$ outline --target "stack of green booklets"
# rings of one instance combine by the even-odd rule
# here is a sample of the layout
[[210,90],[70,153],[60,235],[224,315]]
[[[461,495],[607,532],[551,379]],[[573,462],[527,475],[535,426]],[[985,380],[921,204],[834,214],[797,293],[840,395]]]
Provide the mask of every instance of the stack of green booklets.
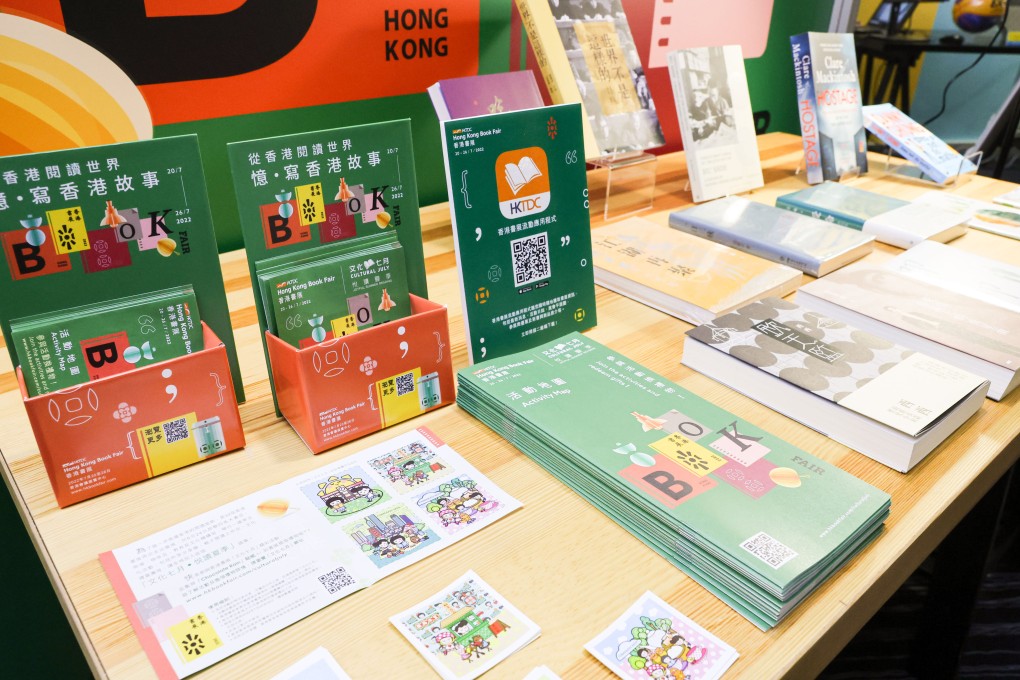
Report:
[[638,538],[764,630],[776,624],[820,584],[879,533],[890,509],[890,496],[700,398],[616,352],[575,332],[527,351],[484,362],[459,371],[457,402]]
[[340,337],[411,314],[404,253],[394,231],[355,238],[307,250],[300,250],[255,262],[255,269],[269,330],[287,343],[300,348],[334,337]]
[[203,338],[195,292],[188,285],[11,320],[11,333],[14,346],[30,396],[36,396],[197,351],[203,349]]

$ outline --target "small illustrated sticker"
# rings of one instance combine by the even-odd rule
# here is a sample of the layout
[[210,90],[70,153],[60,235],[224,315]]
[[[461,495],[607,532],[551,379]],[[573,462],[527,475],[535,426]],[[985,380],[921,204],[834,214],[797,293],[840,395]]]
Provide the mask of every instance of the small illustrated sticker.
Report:
[[539,636],[541,629],[473,572],[469,571],[447,587],[401,613],[391,617],[390,621],[417,650],[440,676],[448,680],[468,680],[480,676]]
[[453,478],[424,492],[418,497],[416,504],[436,522],[442,525],[444,531],[450,536],[467,526],[499,514],[492,512],[503,506],[494,496],[469,476],[462,475]]
[[376,481],[357,466],[351,466],[321,477],[311,484],[301,487],[304,493],[331,523],[359,512],[389,498]]
[[416,439],[383,455],[370,459],[369,464],[378,474],[388,480],[398,493],[402,493],[413,487],[425,484],[437,476],[449,474],[448,465],[437,457],[435,450],[423,439]]
[[216,631],[205,615],[201,613],[170,627],[168,631],[169,636],[184,662],[193,661],[224,645]]
[[721,677],[738,656],[734,649],[682,614],[652,593],[646,592],[603,632],[585,646],[586,650],[622,679],[633,680],[696,678],[700,680],[711,680]]
[[370,559],[375,566],[381,568],[402,560],[406,556],[439,543],[438,536],[403,504],[396,504],[382,507],[344,527],[344,531],[351,539]]

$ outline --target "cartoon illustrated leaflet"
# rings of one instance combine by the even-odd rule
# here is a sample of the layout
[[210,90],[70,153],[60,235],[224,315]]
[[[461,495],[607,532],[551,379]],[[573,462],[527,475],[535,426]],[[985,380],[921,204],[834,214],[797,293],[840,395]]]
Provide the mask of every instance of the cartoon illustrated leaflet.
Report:
[[701,680],[714,680],[722,676],[738,656],[736,650],[726,644],[649,591],[645,593],[602,633],[584,648],[623,680],[673,679],[691,677]]
[[391,622],[441,677],[447,680],[468,680],[478,677],[538,637],[542,630],[471,570],[445,588],[391,618]]
[[520,507],[520,503],[498,488],[432,432],[420,427],[354,455],[265,489],[99,557],[145,651],[160,678],[182,678],[202,670],[322,608],[473,533]]
[[584,159],[580,104],[571,104],[460,119],[443,123],[443,144],[458,266],[462,288],[469,359],[472,363],[524,350],[565,334],[596,326],[595,300],[587,182]]

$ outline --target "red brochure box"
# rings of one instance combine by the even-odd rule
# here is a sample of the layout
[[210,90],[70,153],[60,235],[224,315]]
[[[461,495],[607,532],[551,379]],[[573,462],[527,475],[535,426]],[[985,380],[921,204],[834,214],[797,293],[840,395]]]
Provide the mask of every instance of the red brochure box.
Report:
[[266,332],[271,371],[280,411],[313,453],[318,453],[453,402],[454,388],[447,309],[443,306],[410,294],[412,315],[342,337],[333,338],[313,346],[299,349]]
[[246,445],[225,347],[204,321],[202,325],[204,350],[35,397],[29,397],[20,366],[17,375],[27,413],[58,505],[64,507]]

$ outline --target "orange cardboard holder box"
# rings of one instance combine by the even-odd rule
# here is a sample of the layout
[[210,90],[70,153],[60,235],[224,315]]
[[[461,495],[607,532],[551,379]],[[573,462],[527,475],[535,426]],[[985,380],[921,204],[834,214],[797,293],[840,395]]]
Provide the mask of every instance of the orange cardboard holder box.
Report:
[[447,307],[410,294],[412,315],[342,337],[328,339],[316,345],[298,349],[268,332],[266,336],[272,377],[280,411],[311,451],[316,454],[455,401]]
[[246,445],[225,346],[203,321],[203,350],[35,397],[29,397],[21,368],[17,367],[17,375],[27,413],[59,507],[64,507]]

